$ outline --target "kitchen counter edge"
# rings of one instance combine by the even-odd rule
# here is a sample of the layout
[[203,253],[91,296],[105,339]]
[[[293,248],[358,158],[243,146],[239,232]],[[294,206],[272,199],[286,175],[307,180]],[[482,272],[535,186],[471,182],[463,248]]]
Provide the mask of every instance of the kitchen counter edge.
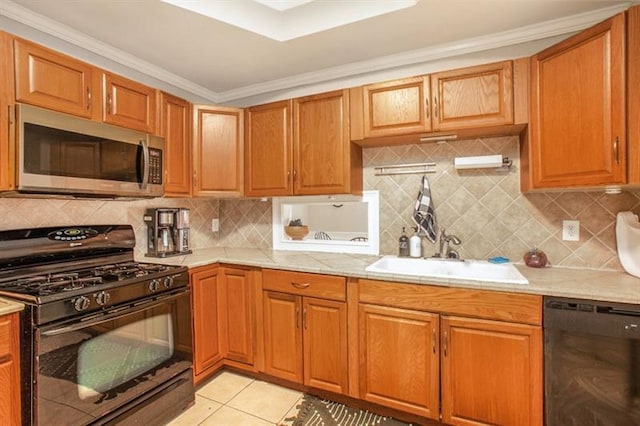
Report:
[[640,279],[621,271],[552,267],[537,269],[516,264],[517,269],[530,281],[527,285],[427,278],[406,275],[374,273],[364,270],[381,256],[313,252],[281,251],[266,249],[220,248],[195,249],[192,254],[174,257],[160,258],[142,257],[141,261],[185,266],[192,268],[218,263],[269,269],[275,269],[387,281],[402,283],[495,291],[597,300],[612,302],[640,304]]

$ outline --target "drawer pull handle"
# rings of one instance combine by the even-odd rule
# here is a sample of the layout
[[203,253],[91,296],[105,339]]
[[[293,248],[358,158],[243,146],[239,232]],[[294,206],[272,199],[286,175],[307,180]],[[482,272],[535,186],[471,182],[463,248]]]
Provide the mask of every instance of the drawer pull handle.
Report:
[[86,109],[89,110],[91,109],[92,96],[91,91],[89,87],[87,87],[87,104]]
[[613,147],[614,151],[614,155],[615,163],[618,164],[620,163],[619,152],[619,137],[616,137],[614,141]]
[[436,351],[436,330],[434,329],[432,329],[432,351],[435,355]]
[[307,328],[307,310],[305,307],[303,310],[303,327],[305,331]]
[[296,288],[301,289],[305,289],[309,287],[310,285],[310,283],[303,283],[291,282],[291,285]]
[[430,113],[429,100],[430,99],[426,98],[426,108],[425,106],[426,119],[429,119],[430,117]]
[[296,324],[296,328],[299,329],[300,327],[300,311],[299,307],[296,307],[295,314],[296,318],[295,322]]

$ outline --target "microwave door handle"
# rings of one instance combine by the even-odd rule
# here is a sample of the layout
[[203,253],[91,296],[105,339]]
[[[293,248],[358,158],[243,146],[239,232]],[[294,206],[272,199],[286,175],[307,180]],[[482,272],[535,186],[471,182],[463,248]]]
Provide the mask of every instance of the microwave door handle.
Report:
[[150,157],[148,143],[146,139],[140,140],[143,152],[143,157],[142,178],[140,186],[142,190],[146,190],[148,185],[149,177],[150,161]]

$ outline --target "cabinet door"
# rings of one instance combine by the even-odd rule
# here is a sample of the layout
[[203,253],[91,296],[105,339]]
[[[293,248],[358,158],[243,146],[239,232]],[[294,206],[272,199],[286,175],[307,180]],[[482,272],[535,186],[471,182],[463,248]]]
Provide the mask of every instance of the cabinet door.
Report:
[[103,120],[104,122],[148,133],[156,134],[156,122],[157,94],[155,89],[117,75],[103,73],[103,79],[104,91]]
[[345,193],[350,191],[350,155],[348,90],[341,90],[323,94],[294,99],[294,190],[295,194],[306,195]]
[[14,173],[15,161],[15,145],[13,141],[13,137],[14,127],[9,123],[15,123],[14,117],[9,117],[9,105],[13,105],[15,97],[14,91],[13,50],[13,41],[10,34],[0,31],[0,191],[9,190],[13,189],[15,184],[15,177]]
[[191,274],[192,296],[194,346],[194,374],[197,376],[223,359],[223,353],[221,349],[220,316],[219,308],[221,280],[218,267],[197,270]]
[[94,106],[100,102],[100,93],[93,81],[94,74],[98,71],[88,64],[37,45],[23,40],[16,39],[14,43],[15,67],[16,101],[22,102],[86,118],[92,118]]
[[625,127],[624,14],[620,14],[572,37],[533,56],[531,63],[531,106],[530,121],[531,139],[530,143],[532,183],[533,188],[545,188],[612,184],[625,182],[625,147],[626,137]]
[[303,323],[304,385],[342,394],[347,394],[348,378],[347,325],[347,316],[346,303],[312,298],[303,298]]
[[539,326],[506,323],[494,321],[442,316],[442,406],[443,422],[454,425],[543,425],[542,355],[542,334]]
[[364,304],[359,306],[360,338],[360,397],[367,401],[430,418],[437,419],[439,415],[439,318],[437,314]]
[[248,108],[245,113],[245,136],[246,140],[245,155],[245,195],[251,197],[292,195],[292,175],[293,169],[292,160],[292,100],[279,102]]
[[206,106],[194,106],[194,195],[201,196],[215,196],[238,197],[243,194],[243,152],[244,148],[243,143],[243,113],[241,109],[233,108]]
[[19,332],[20,326],[18,313],[0,316],[0,389],[3,389],[0,393],[0,424],[11,426],[21,425],[20,377],[19,344]]
[[438,73],[431,75],[431,79],[433,102],[433,131],[440,131],[513,124],[513,66],[511,61],[471,67]]
[[263,327],[264,331],[265,373],[280,378],[299,383],[303,382],[302,332],[301,325],[301,297],[288,294],[268,291],[263,293],[264,315]]
[[189,196],[191,188],[191,135],[192,123],[191,106],[189,102],[165,93],[161,93],[161,101],[160,134],[165,140],[164,158],[165,168],[165,196]]
[[363,86],[364,118],[364,136],[368,138],[427,132],[431,131],[429,76],[423,76]]
[[225,358],[248,364],[253,364],[254,357],[253,342],[253,309],[252,284],[248,270],[223,268],[223,292],[222,333]]

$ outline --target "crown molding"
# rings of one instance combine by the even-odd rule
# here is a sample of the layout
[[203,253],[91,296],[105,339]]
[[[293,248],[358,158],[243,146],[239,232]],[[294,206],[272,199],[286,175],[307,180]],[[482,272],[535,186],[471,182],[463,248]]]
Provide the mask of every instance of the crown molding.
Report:
[[132,69],[206,99],[210,100],[215,103],[219,102],[217,93],[162,68],[154,65],[124,51],[85,34],[15,3],[10,0],[1,0],[0,5],[0,15],[8,18],[59,39]]
[[215,92],[123,51],[19,5],[9,0],[2,0],[0,4],[0,14],[20,23],[79,47],[205,99],[208,99],[215,103],[222,103],[276,91],[288,89],[395,68],[426,63],[462,55],[510,46],[580,31],[628,8],[634,2],[629,2],[596,10],[484,36],[457,41],[373,59],[296,75],[222,92]]
[[626,9],[633,3],[626,3],[614,6],[530,25],[515,29],[478,37],[466,39],[373,59],[296,75],[217,93],[221,102],[246,98],[266,93],[308,85],[395,68],[412,65],[423,64],[435,61],[488,50],[515,45],[576,32],[585,29]]

